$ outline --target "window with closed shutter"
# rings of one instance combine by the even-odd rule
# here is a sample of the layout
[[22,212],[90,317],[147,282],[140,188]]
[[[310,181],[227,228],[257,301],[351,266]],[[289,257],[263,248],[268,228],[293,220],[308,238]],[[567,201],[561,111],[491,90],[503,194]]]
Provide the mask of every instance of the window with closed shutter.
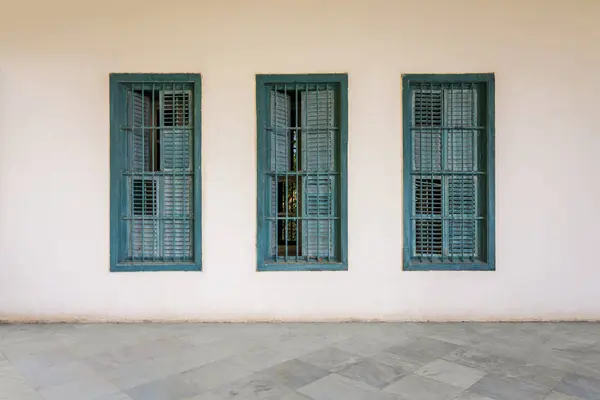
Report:
[[180,74],[111,74],[111,270],[117,271],[162,270],[200,270],[200,103],[200,77],[196,75]]
[[469,269],[482,270],[494,268],[494,139],[493,131],[494,117],[494,77],[490,74],[461,75],[405,75],[403,79],[404,125],[404,261],[405,269]]
[[344,74],[291,76],[287,75],[261,75],[257,77],[258,143],[258,214],[259,270],[345,269],[347,265],[346,250],[346,202],[347,78]]

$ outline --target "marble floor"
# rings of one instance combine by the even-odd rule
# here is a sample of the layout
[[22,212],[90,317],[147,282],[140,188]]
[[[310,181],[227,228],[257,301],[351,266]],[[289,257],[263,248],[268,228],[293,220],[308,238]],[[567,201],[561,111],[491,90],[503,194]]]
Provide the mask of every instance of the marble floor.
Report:
[[0,325],[0,399],[95,400],[179,399],[210,400],[243,399],[320,400],[552,400],[600,399],[600,323],[359,323],[315,324],[100,324]]

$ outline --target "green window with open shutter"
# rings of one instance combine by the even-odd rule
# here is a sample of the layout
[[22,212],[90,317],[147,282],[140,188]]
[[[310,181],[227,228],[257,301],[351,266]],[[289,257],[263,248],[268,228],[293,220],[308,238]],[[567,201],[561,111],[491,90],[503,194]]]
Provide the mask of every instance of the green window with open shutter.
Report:
[[257,75],[258,185],[258,270],[347,270],[347,76],[343,74],[312,74],[308,75]]
[[111,166],[111,224],[110,229],[111,271],[201,270],[201,233],[200,118],[201,80],[199,75],[189,74],[110,74]]
[[495,266],[494,206],[494,74],[456,74],[452,75],[403,75],[404,215],[404,241],[403,246],[404,270],[493,270]]

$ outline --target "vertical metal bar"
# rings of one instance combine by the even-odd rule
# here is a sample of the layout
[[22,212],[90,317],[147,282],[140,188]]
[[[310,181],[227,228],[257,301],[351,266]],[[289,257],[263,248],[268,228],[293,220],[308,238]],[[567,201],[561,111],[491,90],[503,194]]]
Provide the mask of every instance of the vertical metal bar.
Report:
[[[149,135],[150,159],[149,163],[151,164],[150,169],[153,173],[152,194],[152,202],[153,220],[152,224],[153,230],[153,246],[157,246],[158,240],[158,231],[157,227],[159,223],[157,219],[158,214],[157,188],[159,179],[156,175],[155,160],[155,138],[156,132],[154,127],[155,125],[155,84],[152,82],[151,89],[150,127]],[[154,248],[152,254],[152,262],[156,261],[157,248]]]
[[[465,158],[465,154],[464,125],[464,84],[460,83],[460,124],[461,146],[460,170],[463,174],[465,170],[464,160]],[[465,229],[464,225],[465,217],[465,198],[464,175],[460,179],[461,195],[461,239],[462,243],[461,250],[461,262],[464,262],[465,250]]]
[[182,113],[181,128],[177,130],[180,143],[181,167],[178,171],[182,189],[181,208],[181,219],[178,221],[181,228],[181,237],[179,246],[179,253],[178,258],[181,260],[185,258],[185,243],[187,218],[186,214],[187,180],[185,173],[189,165],[185,163],[186,159],[186,149],[188,145],[185,140],[188,134],[186,122],[186,117],[188,101],[186,93],[185,84],[181,83],[181,103]]
[[335,200],[333,197],[333,193],[331,169],[333,160],[331,158],[332,153],[331,148],[331,136],[332,134],[331,125],[330,105],[330,101],[333,108],[334,97],[330,94],[332,94],[329,83],[326,87],[327,106],[326,104],[326,123],[328,128],[326,132],[327,149],[326,153],[327,161],[327,184],[329,191],[329,201],[327,205],[327,234],[328,238],[327,247],[327,262],[331,261],[332,238],[331,235],[331,212]]
[[434,88],[433,83],[429,83],[430,93],[430,115],[431,115],[429,131],[430,141],[430,183],[429,188],[430,208],[430,212],[429,216],[430,220],[430,227],[429,245],[430,243],[429,254],[430,262],[434,261],[433,260],[435,234],[434,223],[434,206],[435,208],[434,199],[434,167],[435,163],[434,148],[434,136],[433,132],[434,126],[434,109],[433,94]]
[[455,170],[454,165],[454,154],[455,150],[454,145],[455,138],[453,109],[454,105],[454,85],[449,84],[448,94],[449,102],[446,117],[449,130],[449,137],[448,146],[450,155],[448,167],[450,174],[447,183],[443,190],[448,192],[448,211],[447,209],[448,218],[445,223],[447,225],[449,246],[450,260],[452,263],[454,260],[454,208],[454,197],[453,193],[454,191],[451,186],[454,184],[455,175],[454,174]]
[[[288,131],[289,122],[284,128],[284,139],[285,147],[284,149],[286,156],[284,160],[286,165],[285,172],[285,178],[284,189],[285,193],[283,205],[285,210],[285,221],[284,225],[285,229],[283,233],[284,234],[285,250],[285,262],[288,263],[288,243],[289,229],[288,208],[289,204],[288,199],[288,176],[289,162],[288,158],[289,154],[288,141],[288,135],[291,131]],[[287,84],[284,84],[283,92],[285,96],[286,101],[284,102],[286,121],[287,122],[289,118],[288,112],[288,108],[289,104],[287,101]]]
[[448,247],[448,234],[447,236],[448,225],[446,217],[446,206],[447,194],[445,189],[447,185],[448,178],[445,174],[448,170],[448,143],[449,135],[446,107],[445,88],[444,83],[441,83],[440,90],[440,109],[441,113],[440,117],[441,151],[441,169],[440,184],[441,200],[440,209],[442,242],[441,244],[442,252],[441,259],[445,261],[449,252]]
[[[417,132],[416,134],[419,139],[419,163],[418,167],[419,173],[419,180],[420,184],[418,190],[413,180],[413,185],[415,185],[415,194],[419,194],[419,200],[422,207],[424,202],[423,195],[423,144],[423,104],[423,88],[421,83],[417,84],[420,104],[419,117],[420,119],[418,128],[415,121],[413,123]],[[420,239],[421,247],[419,252],[419,261],[423,262],[423,246],[424,242],[423,231],[423,220],[419,219],[420,220],[415,219],[415,233],[418,224],[421,231]],[[417,119],[417,109],[414,103],[413,107],[415,115],[415,120]],[[416,87],[415,90],[415,96],[413,101],[416,103]],[[422,218],[422,208],[421,213],[420,218]],[[416,243],[416,236],[415,238],[415,245]]]
[[294,103],[295,107],[295,116],[294,120],[295,128],[295,170],[296,174],[295,179],[296,179],[295,194],[295,210],[296,220],[295,224],[296,236],[295,234],[296,242],[296,251],[295,262],[299,261],[298,260],[299,252],[299,248],[301,243],[300,239],[300,235],[299,210],[300,207],[299,192],[300,194],[298,173],[301,169],[299,164],[300,160],[299,156],[300,150],[299,145],[300,137],[298,111],[299,104],[298,93],[298,86],[295,82],[294,87],[294,93],[295,99]]
[[478,194],[476,181],[477,179],[475,172],[478,170],[477,165],[477,139],[478,141],[476,127],[478,126],[476,109],[477,111],[479,97],[476,92],[476,87],[473,82],[471,85],[471,95],[472,103],[471,108],[472,114],[470,119],[471,123],[471,144],[472,148],[471,163],[472,178],[471,179],[473,187],[473,209],[472,232],[473,250],[471,253],[471,261],[474,262],[477,251],[477,239],[476,235],[477,229],[477,218]]
[[277,138],[279,126],[279,122],[277,116],[277,112],[279,104],[278,91],[278,86],[276,83],[272,91],[271,100],[273,104],[270,108],[272,122],[271,127],[272,142],[274,145],[271,151],[274,152],[272,159],[274,159],[274,163],[273,167],[274,173],[274,190],[271,188],[271,193],[276,195],[271,200],[271,212],[274,212],[275,234],[275,257],[276,261],[279,261],[279,225],[280,219],[278,210],[279,206],[278,202],[279,198],[278,152],[278,138]]
[[[130,171],[134,171],[133,155],[134,145],[133,146],[135,128],[134,117],[134,94],[131,85],[126,91],[128,94],[128,105],[130,108],[130,123],[127,131],[128,135],[127,145],[128,147],[127,155],[129,159],[129,166]],[[135,260],[134,235],[135,214],[134,207],[134,181],[135,176],[133,173],[128,177],[130,193],[129,218],[128,222],[130,245],[130,249],[132,262],[136,261]]]
[[[305,99],[305,104],[303,104],[304,124],[302,128],[304,139],[302,142],[303,151],[302,155],[305,169],[304,182],[304,191],[303,195],[304,199],[308,199],[308,187],[312,172],[309,166],[308,144],[310,131],[308,120],[308,98],[309,96],[308,83],[305,83],[304,87]],[[303,255],[306,262],[310,262],[310,253],[308,237],[309,226],[311,221],[308,219],[304,219],[302,223],[306,225],[303,230],[303,244],[306,248],[306,254]],[[308,216],[308,205],[303,203],[303,207],[305,207],[304,216]]]
[[317,235],[316,258],[318,263],[321,254],[320,251],[320,208],[321,204],[320,193],[320,145],[321,134],[320,105],[319,89],[319,85],[317,82],[316,87],[316,132],[317,142],[316,158],[317,166],[316,164],[317,184],[317,215],[317,225],[316,229]]
[[144,88],[143,83],[141,86],[140,104],[141,108],[141,154],[142,162],[141,160],[142,174],[141,188],[142,204],[142,234],[141,232],[142,240],[142,262],[146,260],[145,236],[146,218],[146,178],[145,174],[146,170],[145,163],[145,133],[144,129],[145,115]]
[[171,93],[171,127],[170,131],[171,139],[171,183],[172,187],[171,194],[172,216],[172,233],[171,231],[172,239],[172,253],[171,257],[174,262],[175,260],[175,192],[175,180],[176,176],[175,167],[175,142],[176,112],[176,98],[175,96],[176,86],[174,82],[171,85],[172,88]]

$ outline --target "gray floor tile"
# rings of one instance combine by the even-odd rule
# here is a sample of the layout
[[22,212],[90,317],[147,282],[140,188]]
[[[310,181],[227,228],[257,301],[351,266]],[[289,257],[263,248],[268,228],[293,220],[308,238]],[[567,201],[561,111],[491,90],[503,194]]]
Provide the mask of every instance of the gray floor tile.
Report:
[[242,352],[228,358],[228,359],[253,371],[258,371],[278,364],[291,359],[292,357],[286,355],[265,347],[260,347],[258,348],[254,348],[250,350]]
[[89,379],[74,381],[59,386],[55,386],[44,389],[38,391],[44,400],[63,400],[67,399],[88,400],[93,400],[121,392],[118,388],[110,382],[101,378],[91,378]]
[[195,381],[181,375],[177,375],[147,383],[127,390],[126,392],[133,400],[151,400],[174,399],[189,397],[200,394],[205,393],[207,390]]
[[182,373],[185,378],[196,382],[200,385],[210,390],[239,379],[245,376],[249,376],[254,372],[247,367],[240,365],[229,359],[225,359],[213,362],[194,369],[189,370]]
[[410,400],[416,399],[423,400],[447,400],[452,399],[464,390],[463,389],[450,385],[425,377],[419,375],[411,374],[390,385],[383,392],[393,393],[399,395],[401,399]]
[[380,391],[363,383],[346,378],[337,374],[331,374],[302,388],[297,391],[305,395],[314,400],[398,400],[398,397],[392,394],[387,394]]
[[126,394],[122,392],[117,392],[119,393],[108,394],[110,395],[100,397],[94,400],[133,400],[131,397]]
[[258,372],[257,376],[271,381],[276,382],[293,389],[299,388],[324,377],[330,374],[330,372],[317,367],[302,361],[296,359],[287,361],[270,368]]
[[224,398],[215,394],[211,392],[205,392],[205,393],[181,399],[182,400],[224,400]]
[[545,399],[546,400],[579,400],[578,398],[564,394],[552,391]]
[[382,388],[410,373],[404,365],[400,364],[390,365],[390,363],[384,363],[370,358],[368,358],[339,371],[338,374],[353,380],[361,382],[377,388]]
[[97,378],[98,376],[93,370],[83,363],[78,361],[74,361],[63,364],[59,364],[53,365],[44,369],[28,369],[21,367],[19,372],[22,374],[35,389],[43,389],[49,387],[62,385],[74,381]]
[[469,391],[483,395],[498,400],[543,400],[550,392],[549,388],[523,382],[512,378],[506,378],[493,375],[487,375],[472,386]]
[[454,400],[495,400],[490,398],[479,394],[470,392],[469,391],[465,391],[457,396]]
[[211,391],[226,399],[242,399],[246,400],[255,399],[270,399],[274,400],[283,398],[284,396],[293,394],[293,390],[281,384],[269,379],[262,378],[256,374],[254,374],[224,385]]
[[[597,381],[600,376],[600,324],[568,323],[539,324],[535,323],[500,324],[496,323],[394,323],[290,324],[158,324],[0,325],[0,400],[49,398],[111,400],[132,400],[122,391],[151,387],[154,381],[165,382],[171,376],[184,381],[173,390],[183,390],[187,386],[201,390],[219,390],[229,386],[239,394],[233,398],[275,398],[289,400],[307,400],[309,394],[297,391],[314,390],[320,398],[401,399],[399,394],[385,394],[377,388],[400,376],[390,387],[405,379],[416,380],[429,377],[441,387],[439,396],[445,396],[443,383],[465,387],[480,374],[470,374],[472,368],[488,374],[456,398],[462,400],[492,400],[547,397],[551,400],[569,400],[589,398],[599,399]],[[231,396],[231,392],[210,392],[188,396],[197,400],[223,400]],[[328,372],[349,374],[353,379],[336,375],[320,377]],[[152,392],[170,390],[167,383]],[[419,376],[408,379],[417,369]]]
[[453,344],[425,337],[421,337],[405,344],[391,347],[385,350],[386,352],[396,354],[404,359],[406,363],[410,363],[418,368],[448,354],[458,347],[454,344]]
[[586,399],[595,400],[600,399],[600,379],[572,374],[568,374],[563,379],[555,388],[556,392],[578,397],[582,399]]
[[333,346],[343,351],[365,357],[368,357],[374,355],[391,346],[390,340],[383,340],[380,338],[376,338],[365,336],[357,336],[335,343]]
[[484,353],[479,350],[470,348],[459,347],[443,357],[444,360],[484,371],[488,373],[496,374],[500,375],[509,368],[515,367],[519,364],[506,358],[500,356]]
[[513,364],[504,366],[503,370],[496,372],[499,374],[506,377],[515,378],[524,382],[536,384],[552,389],[561,381],[566,374],[565,371],[534,364],[527,364],[523,365]]
[[333,372],[338,371],[348,366],[356,363],[363,359],[361,356],[343,351],[335,347],[331,346],[318,351],[306,355],[298,358],[301,360],[318,367]]
[[449,362],[442,359],[439,359],[423,367],[415,373],[419,375],[423,376],[445,383],[461,388],[466,389],[482,378],[486,374],[483,371],[476,369]]

